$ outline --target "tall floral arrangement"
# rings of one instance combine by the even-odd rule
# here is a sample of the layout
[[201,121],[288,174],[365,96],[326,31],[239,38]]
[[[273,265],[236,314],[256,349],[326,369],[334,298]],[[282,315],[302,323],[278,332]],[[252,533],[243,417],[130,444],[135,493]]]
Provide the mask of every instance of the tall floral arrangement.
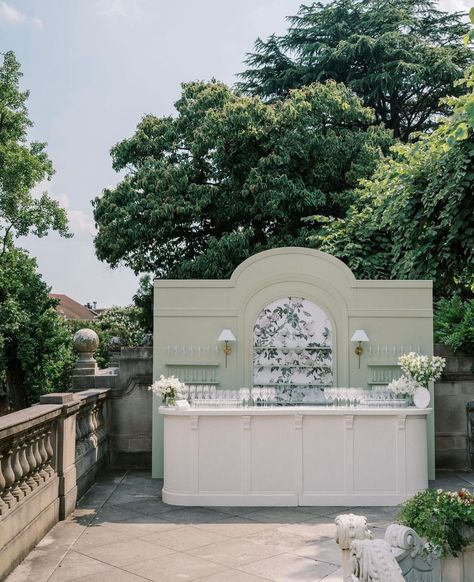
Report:
[[430,381],[435,381],[441,377],[446,361],[444,358],[437,356],[433,356],[421,355],[411,351],[410,353],[401,355],[398,362],[403,372],[412,380],[424,387],[427,388]]
[[161,375],[159,380],[154,382],[149,388],[153,393],[161,397],[164,404],[167,405],[173,405],[176,401],[177,398],[182,397],[185,393],[185,384],[180,381],[179,379],[174,376],[168,377]]

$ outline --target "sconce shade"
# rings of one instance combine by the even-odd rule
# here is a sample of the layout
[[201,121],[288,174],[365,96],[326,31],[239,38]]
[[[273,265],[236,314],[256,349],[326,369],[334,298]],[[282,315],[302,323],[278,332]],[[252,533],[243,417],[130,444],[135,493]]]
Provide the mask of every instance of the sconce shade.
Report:
[[365,331],[363,330],[356,330],[353,335],[351,339],[352,342],[368,342],[370,341]]
[[230,329],[223,329],[218,338],[217,341],[225,341],[232,342],[237,340]]

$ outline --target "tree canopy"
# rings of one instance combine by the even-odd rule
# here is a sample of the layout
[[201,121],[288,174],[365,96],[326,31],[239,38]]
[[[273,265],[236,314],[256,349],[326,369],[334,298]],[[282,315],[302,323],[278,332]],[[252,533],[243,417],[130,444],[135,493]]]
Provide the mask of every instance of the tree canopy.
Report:
[[3,62],[0,68],[0,253],[4,253],[15,236],[24,236],[31,232],[40,237],[46,235],[51,228],[64,236],[69,236],[66,213],[57,202],[45,193],[36,199],[32,194],[32,188],[43,180],[50,179],[53,173],[53,168],[45,150],[46,144],[37,142],[27,143],[27,131],[33,125],[28,116],[26,102],[29,96],[28,91],[21,92],[19,85],[21,75],[20,66],[13,52],[9,51],[3,55]]
[[21,408],[38,400],[39,394],[53,390],[60,390],[66,380],[65,373],[72,363],[71,337],[63,319],[55,310],[58,301],[49,298],[49,288],[37,272],[35,261],[24,251],[17,249],[14,244],[14,238],[32,233],[40,237],[46,235],[49,230],[55,230],[63,236],[71,236],[68,230],[66,212],[46,192],[36,198],[31,190],[40,182],[53,176],[53,168],[45,150],[46,144],[36,142],[28,143],[27,132],[32,125],[26,106],[28,91],[21,92],[19,84],[21,76],[20,66],[13,52],[5,52],[0,69],[0,386],[6,389],[13,408]]
[[67,389],[67,377],[74,360],[72,349],[72,337],[64,319],[56,311],[57,300],[49,297],[49,288],[36,271],[36,262],[21,250],[12,248],[0,258],[0,386],[5,387],[13,409],[19,409],[37,402],[40,394]]
[[432,279],[437,296],[447,296],[454,291],[465,297],[472,296],[474,281],[474,68],[470,68],[463,82],[469,92],[463,96],[449,99],[453,112],[433,133],[422,136],[416,144],[397,145],[393,149],[394,159],[381,160],[372,178],[364,182],[359,191],[359,195],[345,218],[331,220],[315,217],[321,228],[313,239],[314,244],[342,259],[361,277],[373,278]]
[[284,36],[273,35],[266,41],[258,39],[255,44],[255,52],[249,54],[246,63],[248,68],[240,76],[239,89],[249,94],[271,99],[286,97],[291,89],[329,79],[344,83],[360,96],[364,104],[374,109],[377,120],[393,131],[395,137],[406,142],[413,133],[432,128],[439,116],[449,112],[449,105],[440,98],[461,94],[463,88],[455,83],[473,61],[472,51],[461,42],[469,28],[461,13],[448,13],[440,11],[433,0],[335,0],[327,4],[319,2],[301,6],[297,15],[288,18],[290,27]]
[[345,86],[331,82],[313,85],[290,92],[288,99],[274,103],[264,103],[260,98],[239,95],[220,82],[196,82],[183,85],[182,96],[176,104],[177,116],[158,118],[149,114],[140,122],[134,135],[112,148],[113,168],[127,173],[117,187],[105,189],[93,202],[98,232],[95,241],[97,257],[113,266],[123,263],[137,272],[149,272],[169,278],[226,278],[242,260],[259,251],[285,245],[304,245],[308,243],[304,217],[314,213],[342,217],[353,200],[352,191],[360,179],[370,176],[382,153],[391,143],[389,132],[375,124],[374,114]]

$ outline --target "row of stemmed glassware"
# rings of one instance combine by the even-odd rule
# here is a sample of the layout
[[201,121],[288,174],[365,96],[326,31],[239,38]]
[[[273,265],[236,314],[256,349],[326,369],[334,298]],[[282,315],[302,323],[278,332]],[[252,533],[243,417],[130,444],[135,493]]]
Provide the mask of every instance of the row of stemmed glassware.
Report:
[[324,390],[324,396],[329,405],[330,401],[335,406],[343,406],[356,407],[365,401],[367,397],[367,391],[363,389],[359,388],[331,387],[326,387]]
[[390,390],[385,386],[374,386],[371,390],[367,390],[359,388],[329,387],[324,389],[324,396],[327,402],[335,406],[346,407],[355,407],[359,406],[368,407],[372,407],[389,408],[406,406],[406,401],[398,397]]

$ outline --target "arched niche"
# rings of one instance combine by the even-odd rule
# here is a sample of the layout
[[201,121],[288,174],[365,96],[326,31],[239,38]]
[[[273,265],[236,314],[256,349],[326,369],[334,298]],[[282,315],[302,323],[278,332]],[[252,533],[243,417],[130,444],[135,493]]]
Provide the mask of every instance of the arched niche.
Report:
[[323,388],[333,385],[333,363],[332,324],[326,312],[313,302],[302,297],[288,296],[272,301],[259,313],[253,328],[253,387],[268,392],[263,396],[280,401],[315,402],[323,400]]

